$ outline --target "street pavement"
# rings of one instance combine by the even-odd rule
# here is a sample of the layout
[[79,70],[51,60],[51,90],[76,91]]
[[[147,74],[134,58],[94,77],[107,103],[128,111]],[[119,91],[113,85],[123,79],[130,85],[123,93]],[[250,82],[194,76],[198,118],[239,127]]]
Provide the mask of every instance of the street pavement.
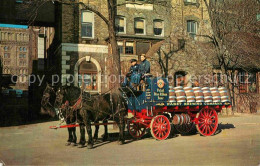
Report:
[[[0,159],[7,165],[193,165],[197,166],[204,165],[236,165],[256,166],[260,165],[260,115],[242,115],[230,117],[219,117],[221,131],[220,129],[216,135],[207,137],[200,136],[199,134],[183,136],[179,134],[172,134],[169,139],[162,141],[157,141],[147,134],[144,139],[138,140],[133,140],[128,136],[125,145],[118,145],[116,139],[117,131],[110,128],[110,141],[104,142],[99,141],[94,145],[94,149],[80,148],[65,145],[67,138],[67,129],[52,130],[47,127],[58,124],[57,121],[48,122],[12,127],[4,127],[0,128]],[[100,128],[100,137],[103,132],[103,125]],[[77,130],[78,136],[79,139],[79,130]]]

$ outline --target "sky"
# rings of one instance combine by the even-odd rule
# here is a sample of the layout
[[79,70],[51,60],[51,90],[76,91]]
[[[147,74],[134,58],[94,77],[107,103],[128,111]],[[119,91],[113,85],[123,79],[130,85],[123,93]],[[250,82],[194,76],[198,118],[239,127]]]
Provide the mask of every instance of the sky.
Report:
[[0,23],[0,27],[9,28],[17,28],[24,29],[28,29],[28,26],[24,25],[8,24],[4,24]]

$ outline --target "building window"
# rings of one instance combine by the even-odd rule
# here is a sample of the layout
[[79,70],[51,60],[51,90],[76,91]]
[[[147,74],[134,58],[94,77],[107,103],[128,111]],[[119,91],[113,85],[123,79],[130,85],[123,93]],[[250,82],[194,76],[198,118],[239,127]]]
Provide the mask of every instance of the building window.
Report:
[[24,49],[21,47],[18,49],[21,51]]
[[123,41],[119,41],[117,42],[120,54],[124,54],[124,50]]
[[135,18],[135,26],[134,24],[135,28],[134,31],[135,29],[135,34],[145,34],[145,20],[141,18]]
[[197,33],[197,31],[198,23],[196,21],[192,20],[188,20],[187,23],[187,31],[192,38],[194,39]]
[[134,52],[134,43],[132,42],[126,42],[125,50],[125,54],[133,54]]
[[19,58],[26,58],[26,55],[24,54],[19,54]]
[[24,47],[23,50],[25,53],[27,49]]
[[84,90],[89,91],[94,90],[98,90],[97,83],[99,80],[97,78],[97,68],[95,64],[94,63],[85,61],[86,62],[82,62],[79,68],[79,74],[78,81],[79,87],[80,87]]
[[185,3],[197,3],[197,0],[184,0]]
[[94,13],[89,11],[82,11],[82,19],[81,34],[82,37],[93,38],[94,36]]
[[125,31],[126,27],[126,22],[124,17],[118,16],[115,21],[116,27],[116,31],[119,33],[126,33],[126,29]]
[[5,53],[4,56],[4,58],[10,58],[10,54]]
[[4,65],[10,65],[10,61],[4,61]]
[[154,35],[161,36],[163,36],[164,30],[164,24],[162,20],[154,20]]
[[4,49],[4,51],[8,51],[8,46],[5,46]]
[[239,93],[256,93],[257,91],[257,86],[258,88],[257,81],[257,74],[254,72],[250,72],[240,71],[238,75],[239,89]]

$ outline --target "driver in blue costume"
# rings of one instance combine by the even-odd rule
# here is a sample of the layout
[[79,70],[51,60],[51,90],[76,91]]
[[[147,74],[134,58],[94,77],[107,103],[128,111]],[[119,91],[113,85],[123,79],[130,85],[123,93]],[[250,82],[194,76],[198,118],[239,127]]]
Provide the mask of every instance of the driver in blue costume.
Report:
[[129,84],[129,80],[128,82],[127,78],[125,78],[124,85],[128,86],[133,87],[137,86],[139,84],[141,75],[140,76],[139,69],[139,65],[137,64],[137,60],[135,59],[131,59],[131,66],[128,73],[127,73],[126,77],[128,77],[129,78],[130,76],[130,86]]

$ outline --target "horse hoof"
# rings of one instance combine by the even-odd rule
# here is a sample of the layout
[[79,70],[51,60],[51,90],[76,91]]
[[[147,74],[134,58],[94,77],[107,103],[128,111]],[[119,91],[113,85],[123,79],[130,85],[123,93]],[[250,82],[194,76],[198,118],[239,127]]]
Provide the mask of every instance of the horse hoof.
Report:
[[73,143],[73,146],[78,146],[78,144],[77,143]]
[[93,148],[93,144],[88,144],[87,147],[88,149],[92,149]]
[[118,141],[119,146],[120,145],[123,145],[125,143],[123,142],[125,141],[122,140]]
[[71,142],[68,142],[64,145],[66,146],[70,146],[71,144]]
[[95,142],[99,139],[96,137],[94,137],[93,140]]
[[102,139],[103,142],[107,141],[108,139],[107,135],[106,137],[105,135]]
[[85,146],[81,144],[81,145],[77,147],[79,148],[84,148]]

